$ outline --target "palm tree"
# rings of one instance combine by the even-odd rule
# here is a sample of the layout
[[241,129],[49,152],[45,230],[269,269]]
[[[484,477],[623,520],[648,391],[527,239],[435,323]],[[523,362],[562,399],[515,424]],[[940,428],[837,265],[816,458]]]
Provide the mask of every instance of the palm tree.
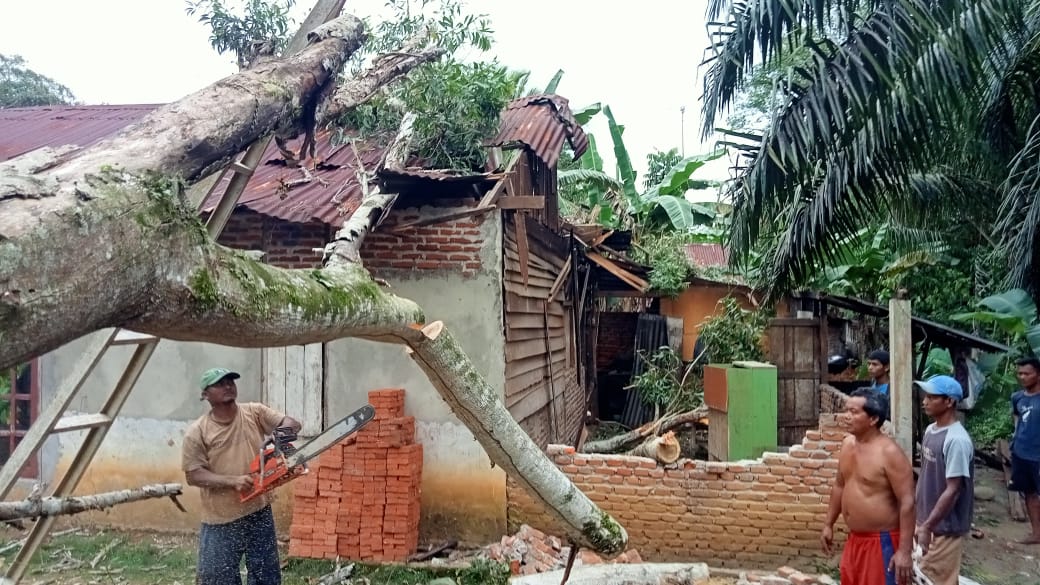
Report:
[[808,48],[802,63],[792,65],[778,87],[784,103],[761,135],[739,134],[731,142],[743,149],[745,163],[730,186],[734,209],[731,248],[737,258],[764,251],[766,282],[777,293],[811,280],[814,273],[841,254],[842,246],[864,226],[879,219],[933,229],[937,226],[978,226],[980,239],[992,232],[996,253],[1008,265],[1009,283],[1040,292],[1040,75],[1040,0],[709,0],[708,22],[716,22],[704,85],[704,135],[715,132],[715,117],[727,111],[756,67],[777,62],[796,47]]

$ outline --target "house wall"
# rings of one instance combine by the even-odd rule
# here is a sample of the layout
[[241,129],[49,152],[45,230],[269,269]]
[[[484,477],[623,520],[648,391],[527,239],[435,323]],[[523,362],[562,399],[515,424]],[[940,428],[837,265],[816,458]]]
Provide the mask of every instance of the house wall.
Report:
[[[807,432],[804,440],[787,454],[767,453],[760,459],[734,462],[711,462],[685,459],[665,469],[649,458],[575,453],[571,448],[552,446],[549,453],[558,467],[571,478],[582,491],[624,526],[629,536],[629,547],[637,550],[642,558],[651,562],[682,561],[704,561],[716,566],[771,569],[786,564],[810,570],[819,554],[819,530],[826,517],[830,491],[838,468],[837,454],[844,434],[835,415],[822,415],[819,429]],[[523,489],[509,482],[509,517],[511,528],[524,522],[554,535],[563,533]],[[835,540],[844,541],[844,524],[839,524]]]
[[[541,242],[536,234],[527,232],[519,236],[527,241],[521,246],[518,242],[516,223],[522,215],[504,221],[503,246],[505,252],[503,285],[505,293],[505,403],[513,417],[536,444],[543,448],[550,443],[573,444],[585,416],[585,396],[578,379],[578,365],[573,336],[569,333],[573,325],[572,308],[565,304],[566,289],[561,290],[552,302],[547,302],[551,289],[568,259]],[[525,282],[521,260],[521,248],[525,249],[527,278]]]
[[[364,402],[370,390],[387,387],[405,388],[405,415],[415,417],[417,441],[423,445],[421,538],[427,541],[451,539],[482,543],[500,536],[505,527],[505,476],[500,468],[492,466],[486,453],[400,346],[345,338],[326,345],[325,365],[327,411],[331,419],[344,415]],[[501,218],[496,212],[418,228],[411,234],[399,237],[383,231],[369,235],[362,249],[363,261],[375,276],[386,280],[394,293],[413,300],[426,309],[426,321],[441,320],[447,325],[493,388],[504,386],[502,300]],[[396,209],[387,220],[388,225],[459,210],[455,208]]]
[[706,319],[722,312],[718,301],[731,296],[736,298],[744,309],[751,309],[752,305],[744,289],[735,286],[694,283],[675,298],[661,298],[660,311],[662,315],[682,318],[684,323],[682,348],[683,360],[692,361],[695,344],[700,327]]

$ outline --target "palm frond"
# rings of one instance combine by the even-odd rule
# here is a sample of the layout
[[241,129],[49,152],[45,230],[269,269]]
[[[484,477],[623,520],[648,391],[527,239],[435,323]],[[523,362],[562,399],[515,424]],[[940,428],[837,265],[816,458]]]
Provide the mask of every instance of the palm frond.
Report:
[[[788,222],[771,257],[774,286],[787,287],[834,254],[830,244],[855,232],[867,218],[877,213],[887,194],[906,190],[912,174],[934,162],[934,154],[949,147],[925,140],[943,120],[957,119],[967,108],[985,61],[993,54],[1005,50],[1005,31],[1016,26],[1021,13],[1015,0],[953,0],[939,4],[925,0],[893,0],[877,8],[839,44],[815,51],[813,67],[796,71],[787,88],[791,100],[769,128],[747,171],[733,183],[735,216],[731,245],[737,255],[746,253],[757,240],[763,218],[785,217]],[[923,93],[935,99],[920,99]]]
[[1005,194],[999,210],[999,219],[993,232],[999,236],[998,248],[1001,256],[1009,260],[1008,285],[1025,288],[1035,293],[1040,290],[1040,273],[1036,272],[1040,265],[1040,239],[1037,234],[1040,229],[1040,144],[1040,115],[1031,122],[1023,147],[1015,157],[1005,185]]

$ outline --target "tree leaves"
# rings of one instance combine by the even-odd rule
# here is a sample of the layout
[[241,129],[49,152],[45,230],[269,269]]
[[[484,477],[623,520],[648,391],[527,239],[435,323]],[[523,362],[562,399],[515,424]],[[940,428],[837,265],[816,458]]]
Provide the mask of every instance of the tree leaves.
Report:
[[0,108],[24,107],[73,103],[74,97],[70,89],[59,83],[28,68],[23,58],[17,55],[7,56],[0,53]]

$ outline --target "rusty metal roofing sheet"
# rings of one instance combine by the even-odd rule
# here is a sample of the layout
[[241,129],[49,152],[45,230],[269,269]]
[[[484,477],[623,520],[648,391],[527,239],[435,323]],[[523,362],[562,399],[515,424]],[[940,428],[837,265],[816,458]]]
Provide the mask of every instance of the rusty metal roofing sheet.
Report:
[[574,117],[565,98],[552,94],[542,94],[521,98],[510,102],[501,116],[499,133],[489,142],[489,146],[505,146],[518,143],[527,147],[540,159],[550,166],[556,166],[565,140],[569,141],[576,157],[580,157],[588,146],[588,138]]
[[47,106],[0,109],[0,162],[42,147],[56,147],[66,145],[89,146],[137,121],[160,106],[155,104],[136,105],[64,106]]
[[[315,136],[315,157],[318,162],[313,169],[305,172],[299,168],[287,166],[281,153],[272,141],[239,200],[239,204],[256,212],[292,222],[307,223],[316,221],[338,226],[358,208],[364,193],[359,171],[372,174],[382,158],[384,148],[369,142],[357,142],[353,148],[350,144],[333,145],[330,132],[324,131]],[[203,204],[203,211],[212,211],[224,189],[217,188]],[[290,149],[297,150],[302,141],[302,136],[287,143]],[[376,187],[378,179],[372,175],[369,180],[372,188]]]
[[685,245],[684,250],[688,261],[695,266],[702,267],[724,267],[728,266],[729,258],[728,250],[721,245],[712,243],[691,243]]

